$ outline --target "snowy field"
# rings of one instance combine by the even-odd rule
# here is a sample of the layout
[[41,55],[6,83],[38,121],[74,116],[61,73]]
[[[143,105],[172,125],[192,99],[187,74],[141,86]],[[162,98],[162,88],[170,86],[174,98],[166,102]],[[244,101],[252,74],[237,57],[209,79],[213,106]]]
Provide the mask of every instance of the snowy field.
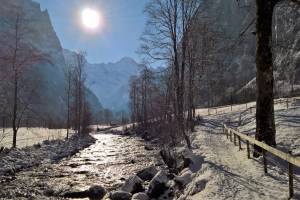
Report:
[[[65,138],[67,134],[67,130],[65,129],[58,129],[38,128],[20,128],[18,132],[17,139],[17,147],[20,148],[28,146],[31,146],[35,144],[43,142],[45,140],[63,139]],[[1,129],[0,134],[0,148],[1,146],[5,147],[9,147],[8,148],[12,146],[13,136],[12,138],[13,134],[12,129],[11,129],[6,128],[3,132],[3,129]]]
[[[278,148],[284,151],[292,151],[294,155],[300,155],[300,98],[290,98],[287,105],[287,99],[279,99],[275,100],[275,114],[276,132],[277,132],[276,136]],[[255,107],[255,102],[246,104],[242,104],[233,106],[232,112],[230,106],[224,107],[217,109],[218,114],[211,114],[205,118],[215,123],[226,123],[230,127],[236,129],[240,132],[254,136],[255,132],[255,127],[256,123],[255,116],[256,112]],[[200,116],[207,115],[207,109],[200,109],[196,111]]]
[[[196,132],[193,135],[193,145],[195,146],[194,153],[201,156],[204,160],[200,170],[195,175],[191,183],[189,183],[181,199],[190,199],[194,200],[203,199],[258,199],[288,199],[289,192],[288,185],[287,163],[279,159],[267,154],[268,174],[264,175],[263,162],[262,158],[254,159],[255,158],[247,159],[246,145],[242,143],[242,151],[222,134],[222,123],[226,123],[229,126],[254,136],[255,130],[255,108],[250,111],[249,107],[255,105],[255,103],[249,103],[246,110],[246,104],[233,106],[232,112],[230,106],[221,108],[218,108],[219,113],[207,115],[207,109],[201,109],[197,110],[198,114],[202,113],[203,119],[202,124],[196,128]],[[285,151],[292,150],[293,155],[300,156],[300,108],[298,98],[291,98],[287,109],[286,99],[276,100],[275,112],[277,135],[277,148]],[[300,199],[300,170],[294,167],[294,187],[295,195],[293,199]]]
[[[242,112],[247,110],[248,111],[255,111],[256,102],[249,102],[249,103],[241,104],[236,104],[224,106],[207,108],[200,108],[196,110],[196,114],[201,116],[206,115],[226,114],[233,112]],[[300,97],[294,97],[292,98],[287,98],[289,99],[284,98],[276,99],[274,101],[275,109],[280,108],[286,108],[288,102],[288,106],[291,107],[296,107],[298,103],[300,107]]]
[[96,128],[103,129],[109,128],[112,126],[108,125],[91,125],[88,127],[94,130],[98,129]]

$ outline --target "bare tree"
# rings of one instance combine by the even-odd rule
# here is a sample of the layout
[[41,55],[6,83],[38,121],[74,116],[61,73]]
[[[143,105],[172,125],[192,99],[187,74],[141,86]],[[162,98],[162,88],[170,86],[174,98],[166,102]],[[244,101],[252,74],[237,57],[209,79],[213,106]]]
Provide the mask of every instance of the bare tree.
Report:
[[197,33],[198,32],[196,28],[192,27],[189,32],[189,40],[187,46],[187,66],[188,70],[187,75],[187,108],[188,114],[187,121],[187,125],[190,130],[190,131],[194,131],[194,121],[193,123],[195,116],[195,92],[194,94],[195,88],[196,68],[198,68],[197,64],[197,54],[199,46],[198,47],[198,42],[195,37]]
[[113,115],[112,111],[108,109],[104,109],[104,121],[107,125],[108,124],[112,122]]
[[137,78],[136,76],[132,76],[130,80],[130,100],[129,104],[131,111],[131,120],[133,123],[137,122],[138,118],[138,102],[137,85]]
[[83,112],[85,103],[85,83],[86,77],[84,69],[86,64],[85,53],[86,52],[81,51],[75,54],[74,63],[74,72],[73,79],[74,83],[73,90],[74,100],[73,109],[75,118],[74,121],[74,127],[78,134],[81,134],[83,117]]
[[73,77],[74,69],[72,65],[68,65],[64,70],[65,82],[66,80],[65,92],[66,94],[65,101],[67,108],[67,123],[66,121],[67,135],[66,137],[68,140],[69,136],[69,131],[71,123],[70,124],[71,114],[71,107],[72,89],[72,81]]
[[193,18],[197,12],[201,1],[195,0],[151,0],[144,11],[148,14],[148,20],[145,33],[142,38],[143,45],[142,46],[142,53],[152,60],[165,60],[173,69],[173,73],[174,78],[173,81],[175,93],[175,100],[174,104],[175,108],[175,114],[177,121],[177,125],[179,130],[189,147],[191,147],[189,138],[185,131],[184,120],[184,98],[185,78],[186,64],[187,48],[188,34],[191,24]]
[[20,126],[26,114],[31,108],[33,97],[36,91],[37,83],[32,76],[34,72],[34,67],[38,64],[43,61],[49,62],[46,55],[43,54],[28,41],[28,34],[33,33],[29,26],[29,22],[25,17],[21,10],[19,8],[12,12],[11,20],[7,24],[9,27],[9,31],[1,34],[0,44],[4,47],[0,49],[1,68],[1,72],[5,75],[1,78],[4,78],[2,87],[4,87],[4,96],[7,100],[8,112],[11,120],[13,131],[13,142],[12,146],[16,148],[17,134]]

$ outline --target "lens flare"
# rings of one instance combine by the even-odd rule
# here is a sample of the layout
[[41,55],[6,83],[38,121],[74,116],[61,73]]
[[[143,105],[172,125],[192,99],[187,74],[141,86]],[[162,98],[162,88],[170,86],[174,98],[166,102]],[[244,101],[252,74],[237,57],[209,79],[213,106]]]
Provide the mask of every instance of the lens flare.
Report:
[[92,29],[97,29],[95,28],[99,27],[100,23],[100,17],[99,13],[95,10],[88,8],[87,8],[82,11],[82,22],[85,27]]

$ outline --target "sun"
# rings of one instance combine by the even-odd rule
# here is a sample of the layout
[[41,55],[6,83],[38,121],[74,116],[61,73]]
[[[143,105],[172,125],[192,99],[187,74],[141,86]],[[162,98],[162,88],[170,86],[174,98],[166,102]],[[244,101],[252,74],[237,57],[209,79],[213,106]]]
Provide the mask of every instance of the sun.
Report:
[[90,29],[97,29],[95,28],[99,27],[100,23],[100,16],[99,12],[98,12],[95,10],[89,8],[85,8],[82,12],[81,14],[82,22],[84,26]]

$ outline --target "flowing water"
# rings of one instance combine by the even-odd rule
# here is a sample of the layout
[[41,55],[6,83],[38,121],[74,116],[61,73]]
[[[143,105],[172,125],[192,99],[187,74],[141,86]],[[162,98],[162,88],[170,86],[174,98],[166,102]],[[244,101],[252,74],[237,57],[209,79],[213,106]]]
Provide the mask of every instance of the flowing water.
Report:
[[145,150],[145,142],[141,139],[137,137],[116,135],[109,133],[101,133],[92,135],[96,138],[96,143],[78,153],[70,158],[66,158],[56,164],[44,164],[16,174],[11,179],[0,184],[0,199],[4,198],[19,199],[49,199],[51,198],[56,199],[59,195],[66,191],[81,191],[87,189],[93,185],[102,185],[109,191],[116,189],[123,183],[125,179],[147,166],[157,163],[157,150],[153,150],[149,151]]

